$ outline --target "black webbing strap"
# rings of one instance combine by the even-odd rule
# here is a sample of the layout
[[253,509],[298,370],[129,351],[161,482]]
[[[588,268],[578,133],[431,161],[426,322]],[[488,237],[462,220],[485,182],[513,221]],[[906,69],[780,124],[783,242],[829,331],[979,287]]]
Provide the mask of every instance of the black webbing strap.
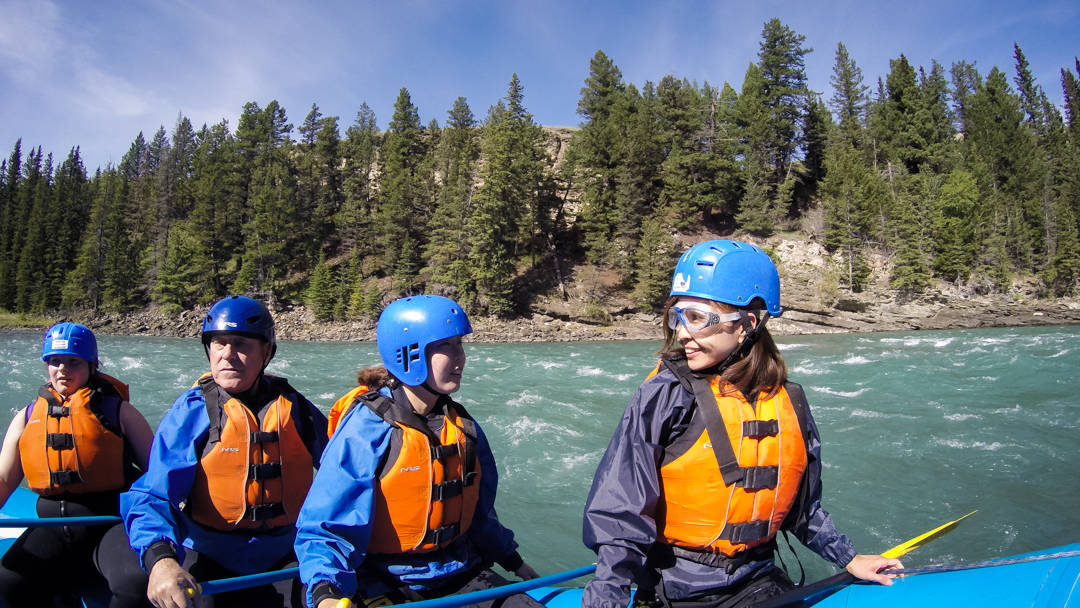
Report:
[[444,501],[461,495],[463,491],[463,481],[460,478],[438,484],[432,485],[432,501]]
[[46,447],[58,450],[69,450],[74,448],[74,439],[72,434],[68,433],[46,433]]
[[770,420],[752,420],[743,422],[743,435],[747,437],[758,438],[768,436],[776,436],[779,432],[779,424],[777,419]]
[[82,481],[78,471],[64,470],[62,471],[50,472],[50,484],[60,486],[78,483]]
[[207,375],[198,381],[198,385],[201,390],[209,422],[209,431],[207,443],[209,445],[219,442],[221,433],[221,415],[223,402],[221,393],[224,392],[220,388],[214,381],[211,375]]
[[432,446],[430,450],[432,459],[435,460],[442,461],[450,457],[458,455],[458,444],[450,444],[448,445],[440,445]]
[[252,444],[275,443],[278,441],[278,435],[277,431],[271,431],[267,432],[263,431],[251,432],[250,441]]
[[433,530],[428,530],[424,538],[423,542],[439,545],[452,539],[458,536],[459,525],[456,523],[452,523]]
[[726,524],[719,538],[727,541],[733,544],[744,544],[768,537],[770,525],[770,521],[755,521],[733,524]]
[[249,472],[249,478],[255,481],[259,481],[281,477],[282,471],[282,466],[280,462],[272,462],[270,463],[254,464],[250,465]]
[[722,553],[717,553],[695,550],[673,545],[662,545],[661,551],[670,550],[673,555],[680,558],[719,569],[723,568],[729,575],[745,564],[756,561],[772,561],[776,546],[775,541],[771,541],[747,550],[740,551],[733,556],[729,556]]
[[279,502],[255,505],[252,505],[247,508],[247,518],[254,521],[263,521],[277,517],[285,514],[285,509],[283,503]]
[[62,405],[53,392],[49,389],[49,385],[42,385],[39,389],[38,396],[45,400],[48,405],[47,412],[49,416],[58,417],[65,417],[70,415],[69,408]]

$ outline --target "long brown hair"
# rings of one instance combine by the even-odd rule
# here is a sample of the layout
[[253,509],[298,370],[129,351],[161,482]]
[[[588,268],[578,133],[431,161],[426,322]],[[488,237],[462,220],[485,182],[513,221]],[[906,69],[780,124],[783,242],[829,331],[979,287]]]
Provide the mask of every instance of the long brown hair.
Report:
[[[763,392],[768,396],[775,394],[787,380],[787,372],[786,365],[767,327],[761,327],[758,333],[758,338],[749,351],[722,371],[720,376],[748,395]],[[665,340],[661,350],[661,355],[678,356],[684,355],[684,350],[677,340],[676,332],[669,327],[666,321],[669,310],[679,298],[670,297],[663,308],[663,328]],[[760,324],[762,311],[753,306],[741,308],[710,300],[709,302],[721,312],[733,312],[738,311],[753,314]]]

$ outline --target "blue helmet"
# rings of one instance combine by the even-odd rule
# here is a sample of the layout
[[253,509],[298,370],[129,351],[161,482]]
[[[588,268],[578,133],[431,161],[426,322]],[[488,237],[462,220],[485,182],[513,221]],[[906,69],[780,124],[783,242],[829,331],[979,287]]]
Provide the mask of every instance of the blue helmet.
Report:
[[429,374],[426,358],[427,346],[437,341],[472,333],[471,325],[462,307],[449,298],[433,295],[421,295],[398,299],[388,305],[379,316],[376,329],[377,347],[385,368],[396,378],[406,385],[417,386],[426,382]]
[[210,308],[203,321],[201,338],[205,347],[216,334],[234,334],[262,339],[271,346],[271,358],[276,351],[276,339],[273,319],[265,306],[258,301],[248,297],[234,295],[221,299]]
[[775,265],[766,252],[751,244],[729,240],[711,240],[694,245],[683,254],[676,265],[670,296],[692,296],[725,303],[737,307],[749,307],[755,299],[760,299],[770,316],[781,316],[779,276]]
[[99,360],[96,339],[91,330],[83,325],[70,322],[63,322],[54,325],[46,332],[42,345],[42,361],[46,361],[52,355],[71,355],[79,357],[91,363],[95,363]]

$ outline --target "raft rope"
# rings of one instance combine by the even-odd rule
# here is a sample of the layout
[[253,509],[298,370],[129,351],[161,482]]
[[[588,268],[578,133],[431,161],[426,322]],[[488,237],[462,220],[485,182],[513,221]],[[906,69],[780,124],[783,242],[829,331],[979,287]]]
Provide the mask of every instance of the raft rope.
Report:
[[[1025,563],[1063,558],[1068,558],[1080,556],[1080,550],[1069,551],[1046,554],[1032,555],[1014,558],[988,560],[966,564],[946,564],[916,568],[910,568],[882,571],[883,574],[892,574],[908,576],[968,570]],[[858,581],[869,583],[873,584],[873,581]]]

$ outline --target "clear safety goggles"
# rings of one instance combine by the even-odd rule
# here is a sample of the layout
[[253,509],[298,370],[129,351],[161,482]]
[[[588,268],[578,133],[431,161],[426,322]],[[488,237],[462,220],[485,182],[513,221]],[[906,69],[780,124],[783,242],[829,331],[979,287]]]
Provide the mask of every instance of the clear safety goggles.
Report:
[[667,318],[667,326],[674,331],[680,322],[691,332],[698,332],[710,326],[723,322],[738,321],[741,317],[741,312],[716,313],[703,307],[686,307],[672,306],[668,309]]

